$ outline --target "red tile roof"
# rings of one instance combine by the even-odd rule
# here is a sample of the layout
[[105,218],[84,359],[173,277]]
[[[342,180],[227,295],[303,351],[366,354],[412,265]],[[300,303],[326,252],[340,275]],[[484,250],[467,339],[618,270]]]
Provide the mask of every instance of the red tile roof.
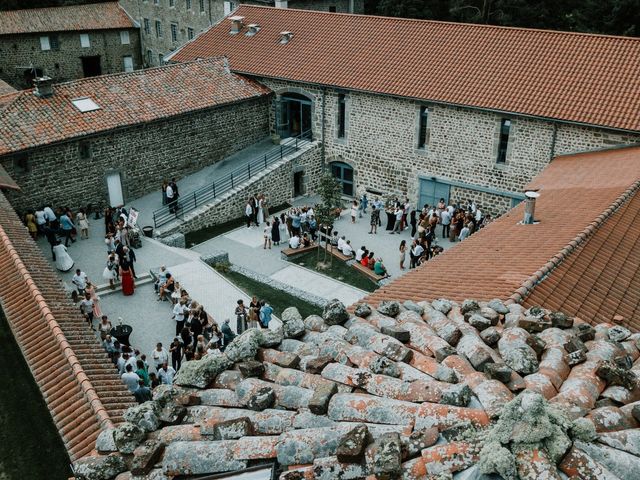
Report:
[[556,158],[529,184],[528,189],[539,189],[541,196],[537,199],[535,217],[540,223],[533,225],[521,225],[524,206],[520,205],[495,221],[487,227],[420,267],[382,287],[362,301],[377,304],[383,300],[431,300],[443,297],[459,301],[469,298],[488,300],[496,298],[521,302],[537,282],[553,269],[554,264],[560,264],[568,258],[573,250],[591,237],[598,227],[612,220],[611,216],[630,196],[640,184],[640,146],[621,149],[580,154]]
[[[171,60],[184,61],[226,54],[234,72],[337,87],[522,114],[633,131],[640,131],[640,39],[575,33],[342,14],[243,5],[233,14],[245,17],[244,24],[258,24],[262,27],[255,36],[229,35],[230,21],[224,20],[176,52]],[[283,45],[279,43],[279,34],[284,31],[294,32],[291,41]]]
[[20,190],[20,188],[14,180],[9,175],[0,163],[0,189],[5,189]]
[[133,398],[119,378],[116,370],[76,307],[70,302],[57,277],[4,196],[0,192],[0,269],[3,275],[4,288],[0,292],[0,299],[10,327],[35,378],[72,460],[80,458],[91,452],[101,428],[107,428],[121,422],[124,411],[134,403]]
[[614,315],[621,315],[625,326],[640,332],[640,196],[636,190],[624,204],[584,243],[536,286],[524,302],[524,306],[542,305],[550,309],[562,311],[570,315],[577,315],[593,323],[612,322]]
[[36,33],[67,31],[83,31],[113,29],[125,29],[136,28],[136,25],[131,17],[119,6],[118,2],[109,2],[92,4],[41,8],[17,10],[0,11],[0,35]]
[[10,85],[5,82],[1,79],[0,80],[0,96],[3,96],[7,94],[16,92],[16,89],[15,89]]
[[[3,119],[3,133],[0,137],[0,155],[126,126],[149,122],[188,112],[219,106],[253,98],[268,94],[269,90],[253,81],[228,72],[225,68],[223,60],[218,58],[188,63],[82,79],[56,85],[53,96],[45,99],[35,96],[31,89],[8,95],[9,99],[2,107],[2,97],[0,97],[0,107]],[[100,106],[98,110],[82,113],[72,104],[72,100],[87,96]]]

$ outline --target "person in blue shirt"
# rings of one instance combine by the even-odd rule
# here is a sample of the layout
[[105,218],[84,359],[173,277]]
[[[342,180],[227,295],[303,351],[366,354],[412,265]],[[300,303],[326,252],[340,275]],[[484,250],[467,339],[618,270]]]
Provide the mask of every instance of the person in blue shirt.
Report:
[[272,317],[273,309],[265,300],[261,300],[260,304],[261,306],[259,315],[261,324],[264,328],[268,328],[270,322]]
[[75,240],[71,236],[75,227],[74,223],[67,214],[66,212],[61,215],[59,220],[61,229],[63,234],[65,238],[65,246],[68,247],[69,239],[75,244]]

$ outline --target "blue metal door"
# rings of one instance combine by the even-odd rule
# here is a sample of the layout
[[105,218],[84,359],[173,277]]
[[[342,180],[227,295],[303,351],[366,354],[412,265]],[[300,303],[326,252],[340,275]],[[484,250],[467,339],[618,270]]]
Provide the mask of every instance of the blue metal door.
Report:
[[444,198],[446,204],[449,202],[450,189],[450,185],[433,179],[420,179],[419,197],[418,206],[421,209],[426,203],[430,206],[437,204],[440,198]]

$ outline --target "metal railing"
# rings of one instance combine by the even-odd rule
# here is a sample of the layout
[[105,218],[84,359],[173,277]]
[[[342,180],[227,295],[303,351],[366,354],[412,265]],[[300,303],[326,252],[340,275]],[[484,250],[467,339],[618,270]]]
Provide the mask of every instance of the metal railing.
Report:
[[304,132],[296,137],[288,139],[262,156],[220,178],[208,185],[182,196],[171,205],[169,204],[153,212],[153,220],[155,229],[178,218],[204,204],[226,193],[247,180],[261,172],[284,157],[297,151],[312,138],[309,132]]

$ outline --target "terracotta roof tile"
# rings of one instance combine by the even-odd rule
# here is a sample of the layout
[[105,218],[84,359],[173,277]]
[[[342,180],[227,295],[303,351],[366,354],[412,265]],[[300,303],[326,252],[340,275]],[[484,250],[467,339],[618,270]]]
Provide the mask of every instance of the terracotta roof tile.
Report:
[[[558,470],[579,472],[587,478],[598,478],[602,471],[595,462],[587,462],[570,447],[597,448],[597,440],[586,443],[576,440],[573,431],[562,437],[558,432],[568,430],[572,420],[586,415],[580,428],[592,425],[608,439],[604,442],[628,457],[607,459],[607,467],[640,463],[637,441],[640,429],[632,414],[633,402],[640,390],[607,383],[598,373],[603,361],[612,361],[624,351],[605,339],[612,325],[598,325],[595,341],[586,341],[587,360],[570,368],[564,343],[576,340],[577,328],[569,326],[548,328],[537,335],[544,341],[525,363],[523,350],[537,338],[513,323],[506,315],[493,316],[482,301],[474,314],[491,317],[502,337],[496,348],[489,347],[469,321],[470,313],[451,301],[445,315],[443,305],[423,300],[409,310],[400,305],[382,307],[363,318],[352,316],[345,322],[334,317],[328,323],[315,316],[303,320],[290,310],[280,331],[249,329],[227,346],[224,353],[212,353],[198,361],[184,362],[171,385],[162,385],[154,390],[155,407],[169,410],[187,408],[181,425],[165,425],[146,436],[167,446],[157,458],[151,478],[161,474],[189,479],[216,473],[233,478],[243,476],[250,465],[273,463],[281,480],[352,478],[382,478],[433,479],[465,470],[464,479],[478,474],[478,460],[488,463],[487,449],[500,440],[523,479],[560,478]],[[468,345],[475,344],[520,382],[491,379],[488,368],[473,366],[476,357]],[[519,322],[525,319],[524,308],[516,304],[496,306]],[[150,424],[142,413],[149,405],[133,407],[126,417],[141,426]],[[288,355],[298,356],[295,368],[283,368],[273,364]],[[403,342],[382,332],[385,326],[410,334]],[[616,397],[617,406],[595,408],[597,400]],[[534,445],[528,433],[558,436]],[[625,351],[634,358],[640,357],[637,345],[630,340]],[[321,357],[323,366],[319,373],[312,373],[306,368]],[[105,454],[75,463],[107,462]],[[536,425],[552,421],[554,429],[536,429]],[[307,327],[303,332],[290,329],[300,321]],[[513,370],[534,370],[523,379]],[[131,466],[145,458],[136,450]],[[559,409],[550,412],[547,401]],[[550,447],[562,443],[562,452]],[[362,433],[361,439],[354,434],[354,428]],[[449,349],[445,357],[439,347]],[[227,377],[234,372],[232,386]],[[476,428],[484,431],[476,438]],[[462,335],[451,335],[454,328]]]
[[[634,193],[628,201],[621,207],[584,243],[534,289],[524,302],[524,306],[540,305],[559,310],[571,315],[577,315],[594,323],[609,322],[616,315],[622,315],[625,319],[625,324],[640,332],[640,261],[637,256],[633,257],[629,253],[640,250],[640,195]],[[601,262],[595,262],[596,257],[602,258]]]
[[[268,94],[269,90],[253,81],[228,72],[225,68],[223,59],[217,58],[188,63],[75,80],[54,86],[54,96],[45,99],[35,96],[32,90],[26,90],[0,97],[0,111],[2,115],[3,133],[0,137],[0,155],[126,126],[149,122],[193,111],[234,103]],[[72,103],[73,99],[90,98],[99,106],[98,110],[81,112]],[[7,101],[2,107],[2,101],[6,96]]]
[[[640,147],[632,147],[556,158],[527,188],[539,190],[535,213],[538,224],[522,226],[523,204],[517,207],[467,239],[416,269],[382,287],[363,300],[376,306],[382,300],[398,299],[414,301],[444,297],[459,301],[469,298],[488,300],[492,298],[523,300],[514,294],[527,282],[532,286],[540,280],[543,267],[557,255],[564,266],[553,271],[541,284],[541,292],[526,304],[537,303],[557,309],[563,303],[578,308],[590,297],[594,307],[585,313],[593,315],[608,297],[616,304],[640,291],[630,292],[627,288],[616,291],[617,279],[637,284],[640,262],[629,262],[629,253],[637,248],[639,201],[635,199],[634,189],[640,184]],[[566,247],[577,238],[587,238],[585,260],[581,261]],[[593,226],[594,220],[606,212],[604,226],[597,230]],[[612,215],[613,207],[629,196],[634,198]],[[619,218],[628,217],[628,231],[618,227]],[[618,230],[617,240],[612,243],[609,235]],[[611,318],[614,313],[602,311],[600,321],[607,315]],[[631,315],[635,309],[625,307],[624,314]],[[570,268],[577,261],[581,267]],[[560,275],[566,275],[565,282]]]
[[29,9],[0,11],[0,35],[53,32],[64,31],[81,31],[136,28],[136,24],[120,6],[117,1],[91,4]]
[[[228,56],[233,71],[263,77],[268,77],[452,104],[636,131],[640,129],[640,39],[575,33],[319,12],[242,5],[233,15],[245,17],[244,24],[259,24],[261,28],[256,35],[230,35],[230,21],[225,19],[173,54],[172,60],[185,61],[222,55]],[[282,31],[293,32],[293,38],[286,44],[278,43]]]
[[[5,287],[0,294],[3,310],[16,339],[40,389],[72,460],[91,453],[99,430],[121,422],[121,410],[133,404],[133,399],[118,377],[117,373],[95,336],[87,327],[84,319],[70,302],[57,277],[4,196],[0,192],[0,268],[3,272]],[[87,368],[94,362],[99,362],[101,375],[94,378]],[[102,391],[102,387],[113,382],[108,391]]]
[[[17,90],[5,82],[1,79],[0,80],[0,97],[7,94],[11,93],[15,93]],[[1,102],[0,100],[0,104],[1,106]]]

